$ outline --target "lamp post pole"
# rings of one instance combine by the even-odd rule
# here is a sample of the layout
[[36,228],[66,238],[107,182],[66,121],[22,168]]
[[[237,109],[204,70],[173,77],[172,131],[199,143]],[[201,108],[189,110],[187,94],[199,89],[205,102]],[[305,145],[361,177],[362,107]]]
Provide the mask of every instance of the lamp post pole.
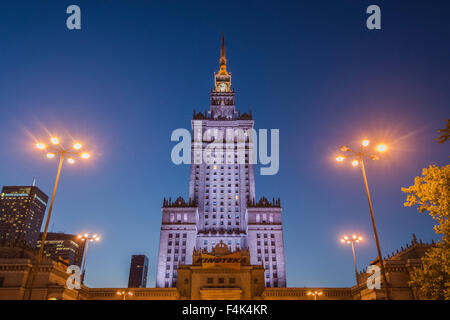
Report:
[[83,284],[84,280],[84,274],[86,259],[89,245],[89,241],[85,241],[86,247],[84,253],[82,266],[81,277],[82,277],[81,281]]
[[351,243],[353,255],[355,268],[355,276],[357,285],[359,284],[358,277],[357,265],[356,260],[356,256],[354,246],[354,242],[352,241]]
[[86,152],[81,152],[82,145],[78,142],[73,144],[72,148],[65,149],[61,146],[59,138],[53,137],[50,139],[52,146],[48,146],[40,142],[35,145],[38,149],[47,151],[47,158],[52,159],[59,155],[59,164],[52,195],[49,210],[47,216],[43,234],[41,239],[40,248],[36,259],[36,263],[32,266],[29,280],[29,290],[27,299],[31,301],[33,289],[40,264],[42,260],[50,220],[53,208],[54,200],[64,160],[67,155],[69,164],[73,164],[75,162],[74,157],[78,156],[84,159],[88,159],[91,155]]
[[123,298],[121,299],[125,301],[127,296],[127,295],[131,297],[132,296],[134,295],[132,291],[118,291],[115,293]]
[[83,257],[81,273],[81,283],[84,283],[85,263],[86,265],[87,254],[89,246],[89,242],[98,241],[100,240],[100,237],[95,234],[92,236],[86,233],[87,234],[82,235],[78,235],[78,239],[85,241],[85,245]]
[[317,300],[317,297],[323,294],[323,292],[321,291],[317,291],[311,292],[313,291],[308,291],[307,294],[308,296],[312,295],[314,296],[314,300]]
[[355,247],[355,243],[358,243],[363,240],[363,237],[362,236],[353,234],[351,237],[345,235],[341,238],[341,242],[345,244],[351,244],[352,251],[353,255],[355,271],[356,284],[358,285],[359,284],[358,275],[356,258]]
[[61,151],[59,164],[55,182],[52,195],[51,201],[46,221],[44,230],[41,241],[40,246],[39,252],[36,260],[36,264],[32,268],[32,272],[28,300],[30,300],[32,296],[32,292],[37,273],[40,265],[43,254],[46,239],[50,220],[52,212],[54,200],[59,180],[60,175],[65,154],[65,153]]
[[379,239],[375,221],[373,209],[366,175],[365,170],[363,158],[361,153],[360,152],[360,157],[361,169],[364,181],[370,212],[371,218],[377,249],[378,257],[380,262],[380,266],[385,288],[386,299],[390,299],[388,284],[385,269],[384,262],[381,251]]
[[[381,251],[379,239],[374,217],[373,208],[370,196],[366,174],[364,164],[364,157],[369,157],[373,160],[378,160],[380,156],[372,154],[370,156],[368,152],[364,149],[369,146],[370,142],[366,139],[362,141],[360,152],[356,152],[346,146],[341,146],[341,152],[351,152],[356,159],[352,161],[352,165],[356,166],[360,165],[363,178],[368,201],[373,229],[377,248],[377,252],[384,284],[385,294],[385,299],[390,299],[388,284],[385,269],[384,263]],[[376,151],[383,152],[387,150],[387,146],[383,144],[379,144],[376,148]],[[341,162],[345,161],[345,156],[340,155],[336,157],[336,161]]]

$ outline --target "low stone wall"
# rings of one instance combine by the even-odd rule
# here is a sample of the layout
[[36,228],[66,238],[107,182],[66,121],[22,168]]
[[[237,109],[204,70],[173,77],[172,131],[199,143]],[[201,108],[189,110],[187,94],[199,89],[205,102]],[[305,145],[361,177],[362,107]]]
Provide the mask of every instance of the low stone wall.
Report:
[[314,292],[315,291],[323,293],[319,296],[317,296],[317,300],[353,300],[352,292],[352,288],[266,288],[261,296],[265,300],[314,300],[314,296],[306,294],[309,292]]
[[80,295],[80,299],[91,300],[123,300],[123,296],[117,294],[118,291],[132,292],[132,296],[126,296],[126,299],[131,300],[178,300],[180,296],[176,288],[138,288],[134,289],[122,288],[89,288]]

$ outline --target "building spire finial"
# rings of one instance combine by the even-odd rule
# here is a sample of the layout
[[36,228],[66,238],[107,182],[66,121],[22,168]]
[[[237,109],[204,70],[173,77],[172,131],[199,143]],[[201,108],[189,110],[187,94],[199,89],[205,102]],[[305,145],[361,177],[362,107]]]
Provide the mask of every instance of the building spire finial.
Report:
[[225,44],[224,33],[222,33],[222,40],[221,49],[220,64],[220,68],[219,75],[228,75],[226,68],[227,61],[225,51]]
[[221,54],[221,58],[225,58],[225,46],[224,33],[222,33],[222,39]]
[[32,186],[34,186],[36,185],[36,177],[35,176],[33,177]]

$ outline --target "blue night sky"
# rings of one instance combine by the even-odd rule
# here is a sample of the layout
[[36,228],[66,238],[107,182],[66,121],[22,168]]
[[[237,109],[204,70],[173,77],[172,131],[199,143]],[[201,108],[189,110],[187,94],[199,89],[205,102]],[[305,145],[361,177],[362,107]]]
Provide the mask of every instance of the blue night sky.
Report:
[[[360,232],[367,240],[356,249],[360,270],[377,256],[360,169],[333,161],[340,145],[358,146],[362,138],[388,143],[389,151],[377,162],[368,162],[366,166],[383,254],[390,253],[411,240],[412,232],[425,241],[436,240],[432,219],[413,208],[405,208],[402,187],[411,185],[424,166],[448,164],[449,145],[440,145],[434,140],[450,115],[450,26],[448,1],[295,1],[290,2],[238,1],[125,1],[85,0],[29,1],[19,0],[3,4],[0,16],[0,185],[29,185],[35,175],[39,187],[50,196],[58,163],[33,148],[36,139],[47,139],[49,133],[60,136],[67,144],[78,138],[92,153],[92,158],[72,166],[65,164],[55,202],[50,230],[69,233],[98,232],[103,240],[92,246],[88,253],[86,284],[93,287],[126,287],[131,254],[144,253],[150,257],[149,287],[154,287],[163,197],[188,196],[189,165],[173,165],[170,159],[172,130],[179,128],[189,128],[193,110],[207,110],[214,72],[218,67],[221,33],[225,32],[228,64],[236,94],[236,107],[242,111],[252,109],[256,128],[280,128],[280,171],[273,176],[256,175],[256,196],[281,197],[283,213],[288,286],[350,286],[355,284],[351,248],[339,244],[342,233]],[[365,25],[367,6],[375,3],[381,7],[383,30],[369,31]],[[65,25],[67,5],[79,4],[82,14],[82,30],[70,32]]]

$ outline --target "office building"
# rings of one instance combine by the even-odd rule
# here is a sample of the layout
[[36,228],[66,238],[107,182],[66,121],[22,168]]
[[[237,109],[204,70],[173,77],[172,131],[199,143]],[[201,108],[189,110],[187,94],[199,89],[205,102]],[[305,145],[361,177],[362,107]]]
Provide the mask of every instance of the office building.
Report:
[[146,255],[132,255],[130,269],[128,288],[146,288],[147,284],[148,266],[148,259]]
[[24,244],[31,247],[35,247],[39,236],[48,201],[48,196],[33,184],[32,186],[4,186],[0,194],[0,241],[12,245]]

